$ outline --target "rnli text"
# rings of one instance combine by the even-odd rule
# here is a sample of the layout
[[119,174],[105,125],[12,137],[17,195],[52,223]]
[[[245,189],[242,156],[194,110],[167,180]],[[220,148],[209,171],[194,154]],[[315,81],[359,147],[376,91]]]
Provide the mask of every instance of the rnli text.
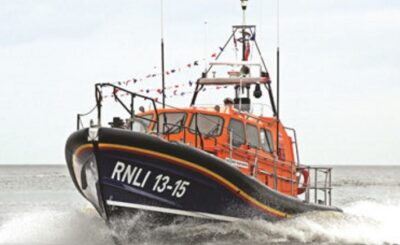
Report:
[[134,167],[128,164],[118,161],[115,166],[112,175],[111,174],[111,179],[115,179],[122,182],[125,182],[134,186],[141,187],[142,189],[145,185],[151,173],[151,171],[144,172],[142,168]]

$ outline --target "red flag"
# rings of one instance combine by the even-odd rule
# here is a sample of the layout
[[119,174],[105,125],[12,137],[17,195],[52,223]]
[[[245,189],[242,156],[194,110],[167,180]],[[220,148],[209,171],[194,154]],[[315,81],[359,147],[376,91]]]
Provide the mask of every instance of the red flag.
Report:
[[210,56],[213,58],[214,58],[218,55],[215,53],[214,53]]
[[250,44],[247,42],[245,46],[245,58],[244,56],[245,61],[247,61],[249,57],[250,53]]
[[187,67],[191,68],[191,64],[187,64]]

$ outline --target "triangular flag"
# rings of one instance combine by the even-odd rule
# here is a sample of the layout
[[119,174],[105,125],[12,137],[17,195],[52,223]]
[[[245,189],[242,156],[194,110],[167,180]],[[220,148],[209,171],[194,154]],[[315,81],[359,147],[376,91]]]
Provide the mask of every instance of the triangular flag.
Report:
[[256,33],[254,32],[250,38],[251,41],[255,41],[256,37]]

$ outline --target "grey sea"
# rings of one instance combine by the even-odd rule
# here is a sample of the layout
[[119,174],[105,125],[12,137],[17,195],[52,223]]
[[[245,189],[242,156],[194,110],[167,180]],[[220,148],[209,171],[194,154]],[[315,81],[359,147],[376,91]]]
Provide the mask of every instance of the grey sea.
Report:
[[[259,220],[247,220],[231,223],[209,223],[193,221],[179,222],[166,226],[154,227],[144,223],[139,214],[122,221],[126,226],[135,227],[128,232],[118,234],[131,237],[129,244],[297,244],[301,243],[324,244],[400,244],[400,167],[388,166],[340,166],[334,168],[333,177],[333,204],[344,209],[344,213],[317,212],[301,215],[275,223]],[[0,244],[91,244],[96,245],[113,244],[112,236],[116,232],[109,229],[89,204],[83,199],[73,185],[65,166],[12,166],[0,165]]]

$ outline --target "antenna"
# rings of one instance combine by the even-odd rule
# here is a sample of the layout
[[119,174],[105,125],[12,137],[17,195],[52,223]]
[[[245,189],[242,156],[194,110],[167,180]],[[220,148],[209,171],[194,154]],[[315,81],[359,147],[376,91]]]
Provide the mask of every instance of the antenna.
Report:
[[242,27],[243,25],[242,32],[242,60],[245,61],[246,61],[246,34],[245,30],[246,20],[246,12],[248,1],[249,0],[241,0],[241,6],[243,11],[242,14]]
[[206,19],[204,22],[204,51],[203,49],[204,55],[203,53],[204,57],[204,72],[208,71],[207,70],[207,28],[208,22]]
[[276,145],[278,157],[279,157],[279,136],[280,116],[280,59],[279,40],[279,0],[277,0],[277,109],[276,118],[277,122],[276,137]]
[[164,58],[164,41],[163,18],[163,0],[159,0],[161,1],[161,65],[162,83],[162,105],[164,109],[165,107],[165,77]]
[[242,24],[245,25],[246,23],[246,17],[245,13],[247,8],[248,0],[241,0],[241,4],[243,12],[242,19]]

